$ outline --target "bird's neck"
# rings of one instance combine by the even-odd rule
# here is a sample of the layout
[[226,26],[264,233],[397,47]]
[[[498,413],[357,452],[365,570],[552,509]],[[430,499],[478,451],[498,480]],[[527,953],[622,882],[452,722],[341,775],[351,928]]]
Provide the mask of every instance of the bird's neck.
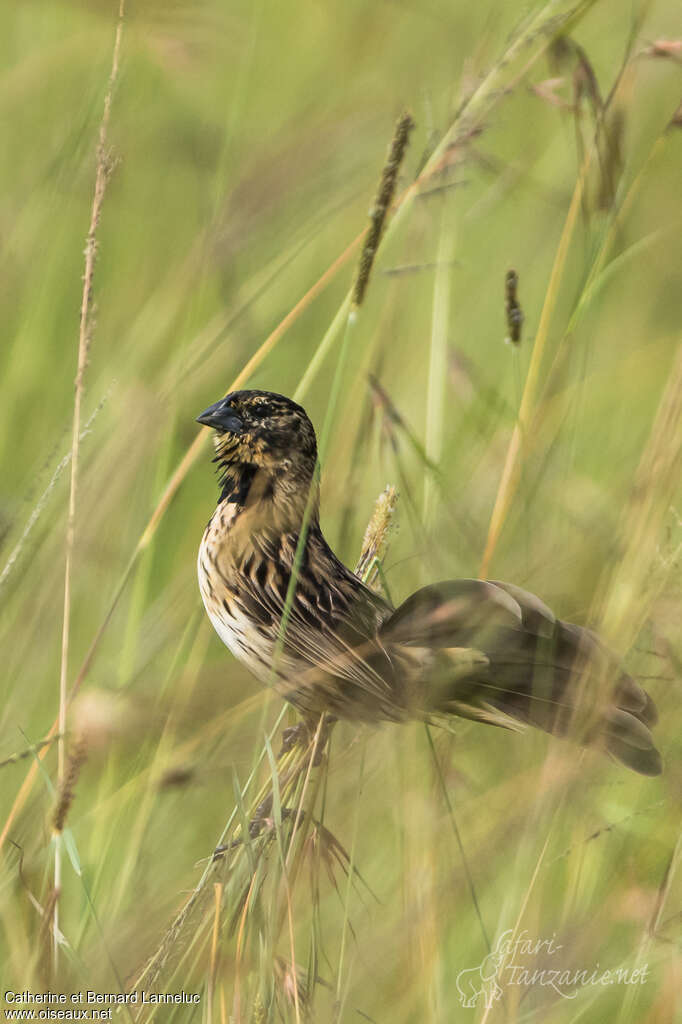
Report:
[[316,477],[312,481],[299,478],[288,472],[272,473],[267,469],[251,464],[221,464],[220,471],[221,492],[218,502],[218,508],[229,507],[237,514],[230,519],[242,519],[241,528],[248,527],[249,532],[288,533],[298,533],[305,517],[310,524],[317,522],[319,513],[319,482]]

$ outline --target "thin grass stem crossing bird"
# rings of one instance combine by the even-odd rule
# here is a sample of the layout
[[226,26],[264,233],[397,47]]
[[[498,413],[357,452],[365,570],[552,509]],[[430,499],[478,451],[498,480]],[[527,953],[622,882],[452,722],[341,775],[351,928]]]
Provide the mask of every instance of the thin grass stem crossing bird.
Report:
[[199,587],[208,616],[223,642],[263,682],[270,683],[308,719],[326,712],[338,718],[367,721],[420,719],[429,723],[453,715],[508,728],[533,726],[557,735],[575,735],[581,742],[600,745],[621,762],[647,776],[661,772],[661,759],[649,730],[658,717],[652,699],[624,670],[619,661],[590,630],[559,620],[540,599],[512,584],[470,579],[447,581],[420,588],[397,608],[370,589],[338,559],[324,538],[319,521],[319,489],[315,430],[303,408],[285,396],[265,391],[247,390],[231,393],[204,411],[197,421],[213,428],[220,489],[218,504],[204,532],[198,555]]

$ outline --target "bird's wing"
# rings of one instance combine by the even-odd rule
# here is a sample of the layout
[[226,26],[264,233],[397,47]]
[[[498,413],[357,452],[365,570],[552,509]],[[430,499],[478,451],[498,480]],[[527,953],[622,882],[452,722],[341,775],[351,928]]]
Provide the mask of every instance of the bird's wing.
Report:
[[458,646],[471,646],[465,641],[487,630],[503,626],[512,629],[521,629],[523,620],[522,608],[511,594],[489,582],[473,579],[460,579],[428,585],[415,592],[382,625],[381,636],[388,642],[413,646],[443,647]]
[[395,660],[395,648],[421,649],[431,677],[424,682],[421,700],[426,711],[456,714],[509,727],[531,724],[557,734],[578,730],[584,737],[601,737],[612,754],[640,772],[656,775],[661,763],[648,727],[656,721],[656,707],[642,688],[625,672],[617,657],[590,630],[557,619],[548,607],[535,596],[511,584],[474,580],[454,580],[426,587],[412,595],[382,625],[379,637]]

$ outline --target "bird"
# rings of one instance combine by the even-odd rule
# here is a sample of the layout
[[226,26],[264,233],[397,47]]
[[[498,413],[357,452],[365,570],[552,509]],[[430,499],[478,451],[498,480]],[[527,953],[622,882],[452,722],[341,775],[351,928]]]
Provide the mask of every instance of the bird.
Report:
[[364,723],[419,721],[438,724],[456,717],[521,731],[530,726],[589,745],[596,745],[639,774],[659,775],[663,764],[650,730],[657,720],[656,704],[592,630],[557,618],[543,601],[515,584],[479,579],[455,579],[428,584],[396,606],[370,588],[337,557],[321,532],[318,451],[314,426],[303,408],[285,395],[263,390],[240,390],[229,393],[202,412],[196,421],[212,429],[220,493],[201,540],[197,563],[199,589],[208,616],[221,641],[264,684],[271,686],[311,724],[322,715]]

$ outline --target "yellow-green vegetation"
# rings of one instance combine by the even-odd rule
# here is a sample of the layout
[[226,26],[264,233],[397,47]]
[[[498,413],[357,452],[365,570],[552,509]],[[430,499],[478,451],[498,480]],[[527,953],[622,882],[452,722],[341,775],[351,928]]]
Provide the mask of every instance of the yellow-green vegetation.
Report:
[[[0,592],[3,673],[0,679],[0,986],[4,1011],[20,1008],[10,993],[64,993],[52,1011],[87,1009],[87,993],[138,995],[111,1018],[160,1021],[665,1022],[680,1019],[681,826],[682,304],[682,52],[678,0],[553,0],[543,3],[242,2],[13,1],[4,10],[0,55],[3,378]],[[283,392],[304,403],[323,439],[322,522],[335,550],[396,601],[436,578],[483,575],[513,581],[540,594],[561,616],[598,627],[659,704],[664,775],[652,780],[558,740],[457,721],[451,733],[416,724],[365,728],[321,722],[315,735],[282,749],[282,729],[296,720],[225,651],[202,611],[195,576],[196,549],[216,496],[207,435],[193,417],[236,383]],[[352,291],[364,231],[396,121],[406,109],[415,121],[366,289]]]

